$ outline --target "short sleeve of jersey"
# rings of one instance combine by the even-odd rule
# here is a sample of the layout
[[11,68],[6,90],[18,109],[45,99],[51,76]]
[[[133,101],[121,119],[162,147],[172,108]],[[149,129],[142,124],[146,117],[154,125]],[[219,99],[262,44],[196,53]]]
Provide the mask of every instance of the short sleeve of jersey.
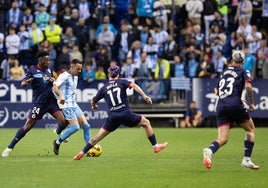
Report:
[[30,78],[33,78],[33,72],[31,67],[30,69],[28,69],[25,76],[23,80],[26,80]]
[[243,73],[243,75],[245,82],[250,82],[251,84],[252,80],[251,73],[247,70],[246,69]]
[[58,87],[62,85],[64,81],[68,78],[68,74],[69,73],[65,72],[61,74],[60,74],[56,81],[55,80],[54,85],[56,85]]

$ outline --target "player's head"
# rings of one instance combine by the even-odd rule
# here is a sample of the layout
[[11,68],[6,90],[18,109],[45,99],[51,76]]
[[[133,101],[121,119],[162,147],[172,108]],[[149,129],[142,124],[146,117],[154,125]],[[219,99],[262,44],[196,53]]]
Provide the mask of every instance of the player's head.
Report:
[[237,50],[233,52],[232,55],[232,61],[237,64],[243,64],[245,57],[245,55],[243,51]]
[[50,61],[50,57],[48,52],[46,51],[40,51],[40,53],[39,51],[37,55],[38,61],[38,65],[43,69],[49,68],[48,67]]
[[120,72],[120,68],[118,66],[114,65],[113,65],[109,67],[108,70],[109,77],[114,78],[118,77]]
[[71,75],[78,76],[82,71],[82,61],[81,61],[78,59],[74,59],[71,61],[71,65],[69,71],[69,72]]

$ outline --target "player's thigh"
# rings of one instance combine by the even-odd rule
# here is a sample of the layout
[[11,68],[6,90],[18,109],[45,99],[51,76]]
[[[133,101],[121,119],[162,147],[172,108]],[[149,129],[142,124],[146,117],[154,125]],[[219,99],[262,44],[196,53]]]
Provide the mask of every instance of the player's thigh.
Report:
[[76,117],[75,109],[70,107],[71,108],[63,108],[62,111],[65,118],[70,124],[78,124],[77,115]]
[[33,102],[32,107],[29,112],[28,114],[28,118],[31,119],[35,120],[42,119],[43,115],[47,112],[48,112],[48,109],[47,104],[44,104],[34,103]]

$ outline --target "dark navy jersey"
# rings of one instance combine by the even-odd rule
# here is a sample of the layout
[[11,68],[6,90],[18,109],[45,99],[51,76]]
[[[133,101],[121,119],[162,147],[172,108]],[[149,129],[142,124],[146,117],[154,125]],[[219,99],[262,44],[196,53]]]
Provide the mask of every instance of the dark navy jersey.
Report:
[[241,97],[243,89],[244,89],[245,82],[252,82],[252,81],[250,73],[241,67],[237,66],[231,66],[224,70],[219,80],[218,86],[219,94],[218,107],[221,106],[238,106],[242,105]]
[[48,80],[52,75],[51,70],[49,69],[42,70],[37,66],[31,66],[28,70],[24,79],[25,80],[30,79],[28,78],[33,78],[33,80],[31,84],[33,91],[33,98],[32,102],[35,103],[48,103],[52,100],[56,100],[52,90],[53,83]]
[[110,112],[117,112],[125,110],[129,110],[129,105],[126,89],[130,87],[131,82],[127,80],[123,79],[118,79],[116,80],[111,80],[101,88],[98,92],[94,98],[93,96],[93,101],[96,103],[100,100],[104,98],[108,106]]

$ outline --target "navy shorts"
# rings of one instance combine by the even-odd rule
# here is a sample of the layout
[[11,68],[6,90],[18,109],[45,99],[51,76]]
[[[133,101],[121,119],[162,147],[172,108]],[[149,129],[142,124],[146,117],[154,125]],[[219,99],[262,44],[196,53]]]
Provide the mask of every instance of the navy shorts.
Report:
[[243,106],[225,106],[223,107],[217,107],[217,114],[216,112],[217,120],[217,126],[220,126],[224,124],[230,124],[231,127],[234,122],[240,124],[245,121],[249,119],[250,119],[249,113],[247,111]]
[[123,125],[129,127],[134,127],[138,125],[140,123],[142,116],[138,114],[136,114],[130,111],[123,111],[121,112],[111,112],[106,120],[105,124],[104,124],[103,128],[108,131],[111,132],[115,130],[121,125]]
[[42,119],[43,115],[46,113],[50,113],[52,115],[58,111],[60,111],[59,107],[58,107],[57,103],[33,103],[32,106],[31,110],[29,111],[28,118],[33,119],[37,119],[35,120]]

